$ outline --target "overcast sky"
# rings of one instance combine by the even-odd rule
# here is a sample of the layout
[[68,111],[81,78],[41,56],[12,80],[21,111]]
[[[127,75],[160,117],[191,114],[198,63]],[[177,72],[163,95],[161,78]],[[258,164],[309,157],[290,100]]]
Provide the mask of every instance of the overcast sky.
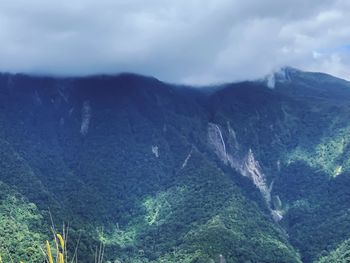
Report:
[[288,65],[307,70],[326,72],[350,80],[350,0],[295,0],[291,1],[273,0],[105,0],[0,0],[0,71],[63,75],[80,75],[106,73],[132,72],[154,76],[162,80],[177,83],[206,84],[258,78],[282,66]]

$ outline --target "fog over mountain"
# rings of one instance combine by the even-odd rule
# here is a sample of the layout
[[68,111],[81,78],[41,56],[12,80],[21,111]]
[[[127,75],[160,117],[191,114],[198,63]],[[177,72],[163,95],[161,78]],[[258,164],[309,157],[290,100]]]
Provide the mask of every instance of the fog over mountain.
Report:
[[270,0],[59,0],[0,0],[0,263],[28,262],[37,263],[350,263],[350,0],[298,0],[292,1]]
[[350,37],[349,26],[350,9],[349,2],[345,0],[325,1],[304,1],[300,0],[288,2],[275,0],[260,1],[256,0],[239,1],[223,0],[210,0],[205,3],[197,0],[156,0],[146,1],[104,0],[46,1],[42,0],[24,1],[2,0],[0,6],[0,71],[21,72],[35,74],[80,75],[106,73],[133,72],[157,77],[164,81],[175,83],[208,84],[259,78],[282,66],[292,66],[306,70],[326,72],[346,79],[350,78],[349,51]]

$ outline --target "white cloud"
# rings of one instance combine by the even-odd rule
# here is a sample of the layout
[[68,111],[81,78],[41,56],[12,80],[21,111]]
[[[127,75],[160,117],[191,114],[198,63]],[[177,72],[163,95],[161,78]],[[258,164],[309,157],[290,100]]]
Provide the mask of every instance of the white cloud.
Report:
[[63,0],[59,1],[33,0],[0,0],[0,71],[70,75],[113,73],[128,71],[155,76],[165,81],[204,84],[258,78],[281,66],[288,65],[298,67],[302,69],[328,72],[350,80],[350,70],[349,49],[344,47],[350,43],[350,3],[345,0],[328,1],[324,0],[299,0],[291,1],[269,0],[264,1],[256,0],[210,0],[206,1],[194,0]]

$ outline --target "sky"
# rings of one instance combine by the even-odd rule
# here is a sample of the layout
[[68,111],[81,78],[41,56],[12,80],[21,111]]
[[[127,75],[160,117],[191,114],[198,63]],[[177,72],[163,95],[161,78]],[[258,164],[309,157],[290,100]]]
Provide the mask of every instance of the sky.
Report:
[[321,71],[350,80],[350,0],[295,0],[291,1],[271,0],[99,0],[0,0],[0,70],[4,72],[68,76],[77,76],[95,74],[116,74],[122,72],[130,72],[153,76],[167,82],[203,85],[260,78],[284,66],[290,66],[309,71]]

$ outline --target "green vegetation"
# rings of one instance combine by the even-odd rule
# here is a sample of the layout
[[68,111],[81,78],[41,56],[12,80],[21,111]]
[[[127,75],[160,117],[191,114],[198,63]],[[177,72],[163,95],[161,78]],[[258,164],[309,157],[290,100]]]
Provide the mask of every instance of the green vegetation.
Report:
[[3,262],[10,262],[13,260],[17,262],[21,260],[28,262],[42,262],[44,258],[40,249],[43,241],[46,237],[43,230],[45,227],[42,222],[42,216],[35,205],[35,204],[28,202],[28,200],[1,182],[0,184],[0,252]]
[[347,171],[350,167],[350,158],[347,158],[347,148],[350,142],[350,127],[346,127],[335,131],[331,131],[332,135],[326,136],[322,138],[320,143],[315,147],[310,149],[304,150],[298,147],[288,156],[288,163],[295,161],[302,161],[306,162],[309,166],[317,170],[320,169],[325,173],[329,175],[334,177],[339,175],[345,170]]
[[346,263],[350,261],[350,240],[348,240],[340,244],[334,251],[333,251],[328,255],[323,257],[316,262],[318,263]]
[[[103,244],[105,261],[129,263],[183,262],[188,263],[217,263],[225,259],[226,263],[241,262],[335,262],[347,257],[350,235],[349,196],[350,129],[347,122],[350,117],[350,91],[346,91],[344,83],[332,86],[334,98],[326,95],[327,87],[317,80],[317,89],[312,85],[312,78],[300,76],[271,90],[259,82],[249,82],[229,85],[208,93],[169,85],[150,79],[127,75],[112,77],[61,80],[15,76],[10,89],[7,75],[0,75],[0,254],[5,261],[43,262],[41,249],[47,240],[50,223],[49,207],[56,225],[69,221],[70,230],[66,252],[68,256],[75,255],[75,244],[79,243],[76,253],[80,262],[94,262],[96,249]],[[268,205],[252,181],[219,159],[208,140],[208,122],[217,124],[222,136],[218,142],[237,167],[241,167],[247,152],[251,150],[259,164],[272,199]],[[91,107],[91,119],[85,133],[81,132],[83,105]],[[284,212],[282,220],[276,223],[272,218],[270,208]]]

